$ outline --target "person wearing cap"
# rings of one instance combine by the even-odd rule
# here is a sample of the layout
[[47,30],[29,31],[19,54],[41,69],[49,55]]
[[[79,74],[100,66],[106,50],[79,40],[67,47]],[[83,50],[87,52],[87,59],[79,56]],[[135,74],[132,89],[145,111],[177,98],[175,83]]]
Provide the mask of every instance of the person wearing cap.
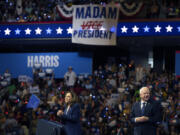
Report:
[[140,101],[135,103],[132,108],[131,113],[131,117],[130,115],[131,120],[134,125],[134,135],[156,135],[156,131],[157,123],[160,122],[161,118],[161,108],[159,103],[158,102],[151,99],[150,98],[150,92],[148,87],[142,87],[140,90]]
[[68,70],[65,74],[64,77],[65,83],[67,86],[68,87],[73,87],[76,81],[77,76],[75,72],[74,72],[72,67],[70,66],[69,65]]

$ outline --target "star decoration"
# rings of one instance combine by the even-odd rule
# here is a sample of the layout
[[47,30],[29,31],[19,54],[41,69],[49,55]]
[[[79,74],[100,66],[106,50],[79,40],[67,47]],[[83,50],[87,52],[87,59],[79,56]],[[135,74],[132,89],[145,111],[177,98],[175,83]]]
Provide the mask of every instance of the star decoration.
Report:
[[139,28],[135,25],[132,29],[133,31],[133,33],[138,33]]
[[154,26],[155,32],[161,32],[161,28],[158,24],[155,28]]
[[149,32],[150,28],[147,26],[143,28],[144,30],[144,32]]
[[8,28],[5,30],[4,29],[5,35],[10,35],[11,30]]
[[125,26],[124,25],[121,29],[122,33],[127,33],[128,28]]
[[52,30],[49,28],[46,30],[47,34],[51,34]]
[[[166,36],[170,34],[171,35],[176,36],[180,34],[180,24],[173,21],[172,22],[168,21],[170,22],[158,22],[144,23],[139,22],[131,23],[125,23],[123,22],[115,26],[112,25],[108,27],[105,27],[105,25],[100,26],[99,29],[93,29],[93,25],[92,27],[91,25],[88,31],[93,31],[98,30],[102,32],[107,31],[111,33],[116,33],[116,30],[119,30],[119,33],[117,33],[117,36],[160,36]],[[68,25],[55,24],[51,25],[33,24],[26,24],[24,25],[4,25],[0,26],[0,38],[12,38],[12,39],[20,37],[25,38],[51,38],[59,36],[57,35],[62,35],[62,37],[71,37],[71,36],[74,32],[74,30],[72,26],[68,24]],[[81,26],[76,30],[80,33],[83,33],[83,30]]]
[[177,27],[178,31],[179,33],[180,31],[180,27]]
[[15,31],[16,36],[17,35],[20,35],[21,29],[20,31],[18,27]]
[[62,34],[63,28],[62,30],[59,26],[58,29],[56,29],[57,34]]
[[72,34],[73,32],[73,30],[70,26],[67,30],[68,35],[69,34]]
[[166,27],[166,32],[172,32],[173,27],[169,25]]
[[28,27],[25,31],[26,36],[27,35],[30,35],[31,33],[31,31]]
[[36,33],[36,35],[41,35],[42,30],[38,27],[35,31]]

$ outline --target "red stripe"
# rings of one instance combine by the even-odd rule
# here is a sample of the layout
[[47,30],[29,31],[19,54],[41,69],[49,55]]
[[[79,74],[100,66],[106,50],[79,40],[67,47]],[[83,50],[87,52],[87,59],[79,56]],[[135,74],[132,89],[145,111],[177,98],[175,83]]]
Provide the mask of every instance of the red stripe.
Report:
[[[165,19],[160,19],[156,18],[158,19],[127,19],[119,20],[119,22],[117,23],[124,22],[167,22],[178,21],[179,23],[180,19],[180,18],[174,18],[176,19],[172,18],[173,19],[169,18]],[[32,23],[72,23],[72,21],[49,21],[47,22],[29,22]],[[28,23],[27,21],[26,23]]]
[[176,75],[177,78],[180,78],[180,75]]
[[178,21],[179,23],[180,19],[180,18],[174,19],[168,18],[170,19],[127,19],[119,20],[119,23],[124,22],[167,22]]
[[59,13],[60,17],[61,17],[66,20],[71,20],[72,23],[72,17],[69,17],[69,18],[62,15],[60,11],[58,9],[56,5],[56,11]]
[[6,25],[19,24],[53,24],[51,23],[56,24],[66,24],[70,23],[71,25],[72,21],[51,21],[45,22],[41,21],[37,21],[35,22],[1,22],[0,24],[4,25],[2,24]]
[[125,15],[121,10],[120,13],[122,13],[123,17],[128,18],[133,18],[137,16],[142,10],[144,8],[144,4],[143,4],[140,9],[137,13],[131,16],[129,16]]
[[[124,22],[133,22],[131,23],[136,22],[167,22],[176,21],[180,21],[180,18],[175,18],[177,19],[124,19],[119,21],[119,23]],[[56,24],[61,23],[63,24],[64,22],[64,24],[67,23],[72,23],[72,21],[50,21],[46,22],[42,21],[38,21],[34,22],[0,22],[0,24],[38,24],[36,23],[45,24],[56,23],[54,24],[58,23]]]
[[180,53],[180,50],[179,50],[177,51],[176,52],[176,53]]

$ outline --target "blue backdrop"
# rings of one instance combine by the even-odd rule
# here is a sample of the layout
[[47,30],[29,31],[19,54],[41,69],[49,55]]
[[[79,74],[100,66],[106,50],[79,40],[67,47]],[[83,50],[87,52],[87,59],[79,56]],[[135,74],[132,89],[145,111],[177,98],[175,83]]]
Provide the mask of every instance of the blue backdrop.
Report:
[[74,70],[77,74],[85,73],[90,74],[92,73],[92,54],[90,53],[86,53],[67,52],[63,53],[6,53],[0,54],[0,74],[2,75],[5,71],[7,69],[9,70],[13,78],[16,78],[20,75],[27,75],[31,77],[32,77],[32,67],[33,67],[35,63],[41,63],[43,69],[48,68],[49,68],[53,69],[55,74],[55,78],[62,78],[67,70],[68,66],[72,66]]
[[180,51],[176,51],[175,65],[175,70],[176,76],[179,76],[180,78]]

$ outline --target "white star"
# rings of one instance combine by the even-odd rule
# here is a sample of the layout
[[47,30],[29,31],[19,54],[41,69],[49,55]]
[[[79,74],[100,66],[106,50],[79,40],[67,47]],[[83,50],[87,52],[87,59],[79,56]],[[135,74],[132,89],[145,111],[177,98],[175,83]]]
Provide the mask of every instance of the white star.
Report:
[[172,32],[173,26],[172,28],[169,24],[166,28],[166,32]]
[[8,28],[5,30],[4,29],[5,35],[10,35],[11,30]]
[[122,33],[127,33],[128,28],[125,26],[124,25],[121,29]]
[[100,29],[101,31],[105,31],[106,29],[102,26]]
[[155,32],[161,32],[161,26],[160,28],[158,24],[155,28],[154,26]]
[[149,29],[151,29],[147,26],[143,28],[144,30],[144,32],[149,32]]
[[38,27],[35,31],[36,33],[36,35],[41,35],[42,30]]
[[18,35],[20,34],[21,30],[19,30],[18,27],[15,31],[15,34]]
[[59,26],[57,30],[56,28],[57,34],[62,34],[63,28],[62,30]]
[[47,34],[51,34],[51,31],[53,31],[49,28],[46,30]]
[[72,34],[73,32],[73,30],[70,26],[67,30],[68,35],[69,34]]
[[133,31],[133,33],[138,33],[139,28],[135,25],[132,29]]
[[180,27],[177,27],[178,31],[179,33],[180,31]]
[[31,31],[28,27],[25,31],[26,36],[27,35],[30,35],[31,33]]

